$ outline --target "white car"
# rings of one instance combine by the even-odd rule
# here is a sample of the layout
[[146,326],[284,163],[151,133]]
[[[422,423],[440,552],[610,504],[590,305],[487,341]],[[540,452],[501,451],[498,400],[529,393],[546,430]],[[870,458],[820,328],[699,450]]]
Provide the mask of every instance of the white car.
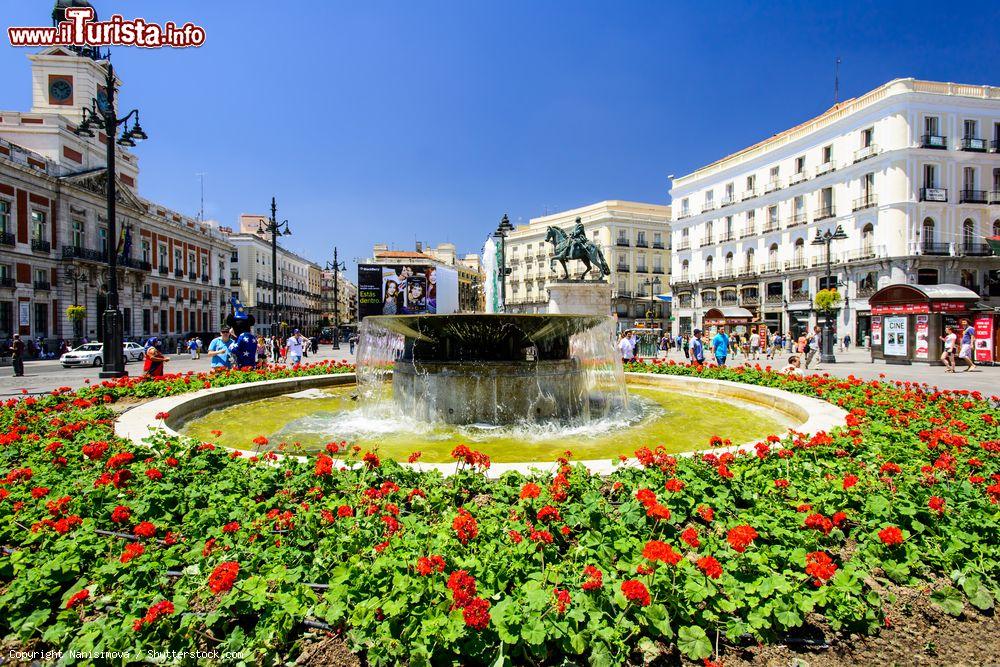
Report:
[[[98,367],[103,365],[103,343],[95,342],[82,345],[63,355],[60,359],[60,363],[66,368],[84,366]],[[123,347],[124,361],[140,361],[145,353],[143,347],[133,342],[125,342]]]

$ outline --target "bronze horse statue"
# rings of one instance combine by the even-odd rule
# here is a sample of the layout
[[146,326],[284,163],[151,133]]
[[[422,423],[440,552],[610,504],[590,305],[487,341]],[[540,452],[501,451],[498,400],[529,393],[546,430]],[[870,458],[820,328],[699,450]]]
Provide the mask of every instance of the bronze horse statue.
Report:
[[610,268],[606,262],[601,249],[588,240],[583,234],[582,225],[579,225],[572,235],[568,235],[561,228],[554,226],[548,226],[545,240],[554,246],[554,255],[550,260],[550,270],[557,260],[562,264],[565,279],[569,278],[566,262],[569,260],[579,260],[583,262],[586,268],[580,278],[581,281],[596,266],[600,274],[596,281],[611,273]]

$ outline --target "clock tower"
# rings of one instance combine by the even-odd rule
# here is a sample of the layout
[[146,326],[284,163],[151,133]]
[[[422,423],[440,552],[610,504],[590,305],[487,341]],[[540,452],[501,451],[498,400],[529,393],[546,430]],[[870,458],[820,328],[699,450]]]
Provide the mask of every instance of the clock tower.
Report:
[[64,46],[53,46],[29,56],[32,68],[32,101],[31,112],[36,113],[58,113],[77,125],[81,121],[82,107],[89,105],[91,99],[101,99],[107,95],[104,88],[106,61],[79,54]]

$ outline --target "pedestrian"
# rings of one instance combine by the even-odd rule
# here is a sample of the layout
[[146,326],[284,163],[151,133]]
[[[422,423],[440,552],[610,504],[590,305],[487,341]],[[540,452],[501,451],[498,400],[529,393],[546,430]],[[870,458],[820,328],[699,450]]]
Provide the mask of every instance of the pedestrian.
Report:
[[631,362],[634,356],[634,347],[627,332],[621,336],[618,346],[623,363]]
[[702,333],[701,329],[695,329],[693,332],[693,338],[691,338],[689,348],[691,362],[695,365],[700,366],[704,363],[704,346],[701,339]]
[[303,355],[303,344],[304,340],[298,329],[295,329],[292,336],[287,340],[287,353],[291,364],[295,365],[300,363]]
[[358,342],[358,338],[357,334],[353,333],[349,336],[348,340],[350,348],[350,354],[354,355],[357,342]]
[[788,360],[788,365],[781,369],[781,373],[789,375],[804,376],[804,373],[800,365],[800,359],[799,355],[791,355]]
[[70,351],[70,348],[68,344],[65,340],[60,341],[59,355],[60,357]]
[[20,334],[14,334],[12,342],[8,349],[12,352],[12,361],[14,373],[14,377],[24,377],[24,364],[25,344],[20,338]]
[[845,352],[848,351],[851,343],[851,336],[848,334],[844,336],[844,342],[843,344]]
[[158,348],[159,340],[152,336],[146,343],[144,354],[144,364],[143,369],[145,376],[155,378],[163,376],[163,366],[165,362],[169,361],[169,358],[162,354]]
[[267,352],[266,341],[265,337],[261,336],[262,337],[257,338],[257,362],[259,366],[263,366],[266,362],[268,357]]
[[807,346],[804,368],[808,369],[811,363],[822,346],[822,334],[820,326],[816,325],[814,328],[813,334],[807,340],[806,346]]
[[966,318],[960,321],[960,327],[962,330],[959,357],[966,362],[967,366],[964,372],[977,370],[973,358],[973,351],[974,329]]
[[670,339],[666,333],[661,338],[659,344],[659,350],[663,353],[663,357],[666,358],[668,354],[671,344]]
[[725,332],[720,328],[716,334],[712,339],[711,344],[712,351],[719,366],[725,366],[729,352],[730,342],[729,338]]
[[943,341],[943,350],[940,359],[946,367],[945,372],[955,373],[955,349],[957,338],[957,334],[952,326],[945,326],[945,335],[938,338]]
[[686,336],[678,333],[675,340],[677,349],[684,352],[686,358],[688,355],[687,348],[685,344]]
[[761,342],[761,338],[758,332],[755,331],[750,335],[749,340],[750,351],[753,360],[757,360],[760,348]]
[[225,326],[220,329],[220,335],[211,341],[208,348],[207,355],[210,359],[210,366],[211,370],[223,370],[231,368],[233,363],[232,357],[230,353],[230,346],[232,343],[232,332],[230,328]]
[[196,359],[200,359],[200,355],[202,350],[204,349],[204,345],[202,340],[200,336],[195,338],[196,346],[196,355],[197,353]]
[[690,337],[685,334],[681,339],[681,347],[687,361],[690,361]]
[[188,339],[187,345],[191,359],[194,360],[198,359],[198,347],[197,342],[195,338]]

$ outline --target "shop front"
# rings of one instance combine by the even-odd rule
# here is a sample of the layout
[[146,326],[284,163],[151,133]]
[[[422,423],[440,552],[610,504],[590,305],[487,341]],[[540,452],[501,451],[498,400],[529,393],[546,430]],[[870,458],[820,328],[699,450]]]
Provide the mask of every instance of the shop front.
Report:
[[711,333],[721,330],[730,335],[735,334],[748,334],[753,327],[759,323],[754,321],[753,315],[747,308],[733,307],[710,308],[704,314],[702,320],[705,331]]
[[[979,294],[955,284],[919,285],[897,284],[884,287],[868,299],[871,309],[870,327],[871,357],[888,363],[903,364],[919,363],[940,364],[946,327],[953,327],[960,340],[965,326],[975,326],[975,347],[977,355],[982,344],[984,358],[988,353],[991,358],[995,355],[995,316],[979,303]],[[984,334],[983,344],[979,342],[980,328]]]

